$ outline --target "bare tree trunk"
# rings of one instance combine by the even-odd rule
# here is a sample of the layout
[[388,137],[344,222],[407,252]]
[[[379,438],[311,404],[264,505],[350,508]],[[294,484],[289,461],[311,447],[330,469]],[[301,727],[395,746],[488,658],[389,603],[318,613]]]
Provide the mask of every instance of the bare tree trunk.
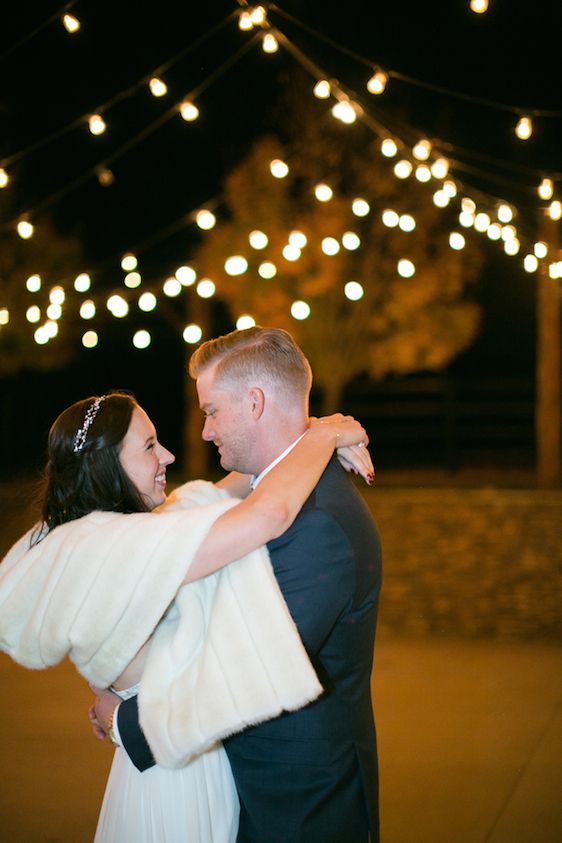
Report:
[[[536,469],[538,486],[542,488],[551,488],[559,486],[561,481],[561,357],[560,334],[560,282],[549,277],[547,264],[540,266],[537,287],[537,351],[536,374],[536,406],[535,421],[537,464]],[[552,252],[558,240],[558,226],[543,213],[540,220],[539,231],[541,239],[549,243]]]

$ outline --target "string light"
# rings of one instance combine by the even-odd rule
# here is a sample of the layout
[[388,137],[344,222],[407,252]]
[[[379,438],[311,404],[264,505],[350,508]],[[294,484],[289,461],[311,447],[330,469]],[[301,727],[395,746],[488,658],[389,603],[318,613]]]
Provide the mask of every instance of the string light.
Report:
[[424,161],[428,159],[431,152],[432,146],[431,142],[426,139],[420,139],[413,148],[412,152],[414,156],[417,160]]
[[392,228],[397,226],[399,222],[399,216],[396,211],[387,209],[383,211],[382,216],[382,221],[385,226]]
[[42,345],[48,343],[49,339],[49,333],[46,329],[45,324],[36,329],[34,333],[34,339],[37,344]]
[[283,161],[279,159],[275,159],[270,162],[270,172],[274,177],[279,179],[284,178],[288,175],[289,171],[288,165]]
[[107,308],[115,318],[123,318],[129,313],[129,306],[127,301],[121,296],[117,294],[114,294],[109,297],[106,304]]
[[82,343],[84,347],[89,348],[93,348],[97,346],[98,342],[98,336],[96,332],[91,330],[84,333],[82,337]]
[[348,100],[341,100],[333,106],[332,111],[333,116],[345,124],[351,124],[355,122],[357,118],[357,114],[356,107]]
[[94,114],[89,117],[88,121],[89,129],[92,134],[96,136],[103,134],[106,130],[107,126],[104,120],[100,114]]
[[511,207],[507,204],[503,204],[498,207],[497,215],[500,222],[505,223],[509,223],[513,218],[513,211]]
[[80,22],[74,15],[68,14],[64,14],[62,21],[65,28],[70,34],[74,34],[76,32],[80,29]]
[[367,88],[369,92],[375,95],[379,95],[383,93],[388,81],[388,76],[383,70],[377,70],[367,82]]
[[91,283],[91,279],[88,273],[81,273],[75,278],[74,283],[74,287],[77,292],[85,292],[90,289]]
[[410,232],[414,230],[416,226],[415,220],[412,216],[408,214],[400,215],[399,222],[399,226],[402,231],[406,232]]
[[350,231],[345,231],[342,237],[342,244],[344,248],[350,251],[353,251],[359,248],[361,241],[358,235],[354,232]]
[[546,243],[542,241],[534,243],[534,249],[533,249],[535,256],[539,259],[543,259],[547,256],[548,252],[548,247]]
[[183,332],[183,338],[186,343],[191,344],[196,344],[201,340],[202,336],[202,330],[199,325],[193,324],[188,324],[185,328]]
[[171,297],[177,297],[182,291],[182,286],[180,282],[175,278],[167,278],[163,285],[163,291],[166,296]]
[[562,277],[562,261],[551,263],[548,269],[549,277],[554,280],[558,279]]
[[418,181],[425,183],[431,180],[431,171],[429,167],[425,164],[418,165],[415,170],[415,176]]
[[123,256],[121,263],[121,267],[124,271],[129,272],[136,269],[138,264],[137,258],[133,253],[128,253]]
[[452,249],[456,250],[460,250],[464,248],[466,243],[465,237],[461,233],[457,232],[451,232],[449,239],[449,244]]
[[207,209],[203,209],[196,213],[196,223],[200,229],[205,230],[210,230],[215,226],[216,222],[216,218],[214,214]]
[[192,122],[196,120],[199,116],[199,110],[193,102],[186,100],[180,104],[179,109],[182,118],[187,122]]
[[157,77],[152,77],[149,82],[149,87],[151,92],[154,97],[160,97],[164,96],[167,92],[168,88],[164,81]]
[[245,273],[248,268],[248,262],[243,256],[239,255],[229,257],[225,262],[224,267],[226,273],[231,276],[237,276]]
[[82,319],[87,320],[91,319],[95,316],[96,312],[96,307],[94,301],[90,300],[86,300],[81,304],[79,313]]
[[8,185],[9,181],[9,177],[8,174],[5,169],[0,167],[0,188],[4,188]]
[[482,14],[486,12],[488,8],[488,0],[470,0],[470,9],[474,12],[478,14]]
[[540,198],[544,200],[548,200],[552,198],[554,190],[553,181],[549,178],[543,178],[538,188],[538,193]]
[[502,229],[501,236],[504,241],[507,241],[513,239],[517,236],[517,231],[514,225],[505,225]]
[[290,262],[294,262],[298,260],[301,256],[301,249],[293,244],[289,243],[290,244],[285,245],[282,251],[282,254],[285,259]]
[[186,266],[181,266],[176,270],[175,275],[178,280],[185,287],[193,285],[196,281],[197,275],[195,271],[192,267],[185,265]]
[[397,178],[404,179],[408,178],[412,174],[413,166],[411,162],[405,159],[401,159],[403,160],[398,161],[394,167],[394,173]]
[[8,324],[9,322],[9,311],[7,308],[3,307],[1,308],[0,309],[0,326],[4,326]]
[[262,48],[265,53],[270,54],[277,52],[279,48],[278,42],[275,36],[271,33],[266,33],[263,38],[262,44]]
[[496,241],[500,239],[502,234],[502,228],[500,224],[494,222],[489,225],[487,231],[487,235],[490,240]]
[[532,273],[536,271],[538,267],[538,260],[536,256],[531,254],[527,254],[524,259],[523,263],[525,271]]
[[345,284],[344,289],[344,293],[347,298],[352,301],[357,301],[361,299],[364,294],[364,290],[362,286],[359,282],[354,281],[350,281]]
[[34,293],[39,291],[42,283],[40,275],[34,274],[27,278],[26,283],[26,287],[28,291]]
[[267,20],[266,11],[264,7],[260,5],[254,8],[250,13],[251,22],[255,26],[263,26]]
[[211,298],[214,294],[216,290],[216,286],[212,280],[205,278],[200,280],[196,287],[196,291],[199,296],[204,299]]
[[250,246],[256,250],[262,250],[267,247],[269,241],[267,235],[263,231],[257,230],[253,230],[250,234],[248,239]]
[[135,289],[139,287],[141,283],[142,279],[140,273],[136,271],[134,271],[126,274],[124,278],[124,283],[127,288],[131,289]]
[[239,16],[238,25],[241,31],[249,31],[253,29],[253,24],[250,13],[243,10]]
[[314,95],[319,99],[328,99],[331,94],[331,86],[328,80],[323,79],[318,81],[314,87],[313,91]]
[[365,199],[361,198],[355,198],[352,203],[352,211],[354,215],[359,217],[363,217],[368,215],[370,211],[370,205]]
[[101,167],[96,171],[99,184],[103,187],[109,187],[114,183],[115,179],[114,173],[109,168],[105,167]]
[[324,237],[321,242],[321,246],[322,252],[328,256],[333,256],[337,254],[340,250],[340,245],[337,239],[330,237]]
[[395,141],[391,138],[385,138],[381,144],[381,153],[386,157],[391,158],[395,156],[398,152],[398,148]]
[[526,140],[530,138],[533,132],[533,126],[531,117],[527,116],[521,116],[515,128],[515,132],[518,138],[522,140]]
[[39,322],[41,317],[41,313],[40,309],[37,305],[33,305],[27,309],[26,314],[26,319],[31,323],[35,323]]
[[463,227],[468,228],[474,225],[475,220],[475,216],[472,212],[468,211],[462,211],[459,215],[459,222]]
[[289,244],[299,249],[303,249],[307,244],[307,237],[302,231],[294,230],[289,235],[288,240]]
[[455,182],[451,180],[446,180],[443,185],[443,189],[447,196],[454,198],[457,194],[457,188]]
[[238,330],[242,330],[250,328],[256,325],[255,319],[251,316],[246,314],[239,317],[236,322],[236,327]]
[[318,201],[325,202],[329,201],[333,196],[333,190],[328,184],[320,183],[315,186],[314,190],[315,196]]
[[433,203],[438,207],[443,208],[447,206],[450,202],[450,198],[446,192],[442,188],[433,194]]
[[138,307],[144,312],[151,312],[156,308],[157,304],[157,299],[153,292],[146,292],[141,294],[138,300]]
[[52,287],[49,293],[49,299],[50,303],[54,304],[59,305],[63,304],[65,300],[65,292],[62,286],[57,285],[57,286]]
[[491,221],[489,215],[484,212],[480,212],[476,214],[474,221],[474,228],[481,233],[486,232]]
[[519,252],[520,246],[520,242],[517,238],[513,238],[504,242],[504,249],[505,253],[511,256],[515,255]]
[[269,261],[265,261],[260,264],[258,268],[258,273],[262,279],[268,280],[274,277],[277,273],[277,269],[274,263]]
[[142,329],[135,332],[132,340],[133,344],[137,349],[142,350],[148,347],[151,343],[151,334],[146,330]]
[[310,306],[305,302],[301,300],[296,300],[298,301],[293,302],[290,309],[291,315],[297,320],[301,321],[306,319],[310,316],[311,310]]
[[398,261],[397,268],[398,273],[401,277],[408,278],[412,277],[415,273],[415,266],[413,262],[407,259],[402,259]]
[[443,179],[447,176],[449,168],[449,163],[447,159],[443,158],[437,158],[431,166],[431,172],[434,177],[439,179]]
[[34,232],[34,227],[29,221],[25,220],[20,220],[17,224],[17,232],[19,236],[23,239],[27,239],[31,238]]
[[61,318],[62,312],[62,307],[58,304],[50,304],[46,310],[46,314],[49,320],[57,320]]
[[558,200],[554,200],[550,205],[548,211],[550,218],[555,221],[559,220],[562,216],[562,203]]

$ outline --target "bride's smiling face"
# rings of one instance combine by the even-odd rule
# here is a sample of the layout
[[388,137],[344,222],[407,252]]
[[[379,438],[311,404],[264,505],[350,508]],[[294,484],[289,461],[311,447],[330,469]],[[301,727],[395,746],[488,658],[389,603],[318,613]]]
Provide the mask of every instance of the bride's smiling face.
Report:
[[166,467],[175,461],[175,456],[158,442],[154,426],[142,408],[137,406],[133,412],[127,433],[124,438],[119,453],[119,460],[123,469],[138,491],[152,508],[162,504],[166,498],[165,490],[166,484]]

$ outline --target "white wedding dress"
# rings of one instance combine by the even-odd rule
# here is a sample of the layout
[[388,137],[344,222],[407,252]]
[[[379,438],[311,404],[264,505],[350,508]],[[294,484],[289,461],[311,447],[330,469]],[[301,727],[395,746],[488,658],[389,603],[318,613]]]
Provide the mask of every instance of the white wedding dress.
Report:
[[[126,752],[120,746],[116,749],[104,795],[94,843],[235,843],[238,826],[239,805],[235,786],[227,756],[221,744],[217,745],[179,770],[155,766],[141,773],[131,762]],[[136,688],[118,693],[124,699],[136,692]]]

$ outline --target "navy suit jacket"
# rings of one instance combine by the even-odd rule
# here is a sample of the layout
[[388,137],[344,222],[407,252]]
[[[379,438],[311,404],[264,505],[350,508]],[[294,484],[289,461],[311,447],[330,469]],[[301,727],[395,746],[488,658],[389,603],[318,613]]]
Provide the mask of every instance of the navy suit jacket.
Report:
[[[366,843],[370,831],[372,843],[378,840],[378,780],[375,732],[370,687],[378,598],[381,582],[381,556],[377,530],[365,502],[334,457],[289,531],[267,545],[276,577],[324,689],[323,695],[311,705],[251,728],[225,741],[241,803],[239,843]],[[135,697],[119,706],[118,725],[124,746],[137,767],[142,770],[155,763],[138,725]]]

